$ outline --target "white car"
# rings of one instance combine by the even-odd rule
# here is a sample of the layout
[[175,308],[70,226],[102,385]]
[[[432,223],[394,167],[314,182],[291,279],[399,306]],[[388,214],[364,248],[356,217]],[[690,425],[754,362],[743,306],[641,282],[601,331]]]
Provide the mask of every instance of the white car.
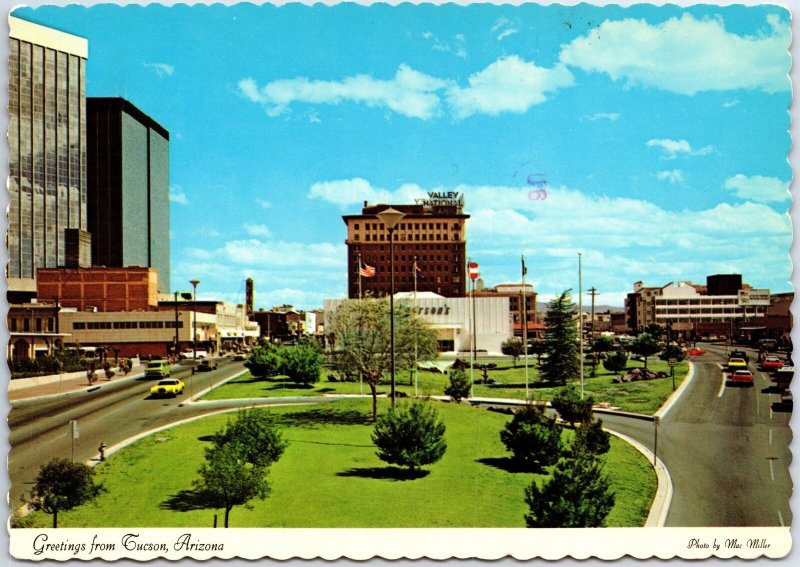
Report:
[[[180,353],[179,358],[182,359],[191,359],[195,358],[193,350],[188,350]],[[208,352],[205,350],[200,350],[199,348],[196,352],[196,359],[203,359],[208,357]]]

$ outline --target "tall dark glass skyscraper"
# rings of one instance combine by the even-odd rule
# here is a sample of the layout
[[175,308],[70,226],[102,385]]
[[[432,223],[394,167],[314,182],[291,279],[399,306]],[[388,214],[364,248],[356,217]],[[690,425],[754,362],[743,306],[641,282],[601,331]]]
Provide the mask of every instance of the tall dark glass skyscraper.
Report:
[[88,54],[88,40],[10,16],[9,95],[9,204],[7,243],[9,255],[7,270],[9,292],[35,293],[35,270],[40,267],[55,267],[65,264],[64,230],[70,228],[87,229],[85,65]]
[[120,98],[91,98],[87,99],[88,161],[88,229],[92,236],[92,264],[113,267],[139,266],[156,268],[158,274],[158,290],[162,293],[170,293],[169,210],[169,134],[167,130],[127,100]]

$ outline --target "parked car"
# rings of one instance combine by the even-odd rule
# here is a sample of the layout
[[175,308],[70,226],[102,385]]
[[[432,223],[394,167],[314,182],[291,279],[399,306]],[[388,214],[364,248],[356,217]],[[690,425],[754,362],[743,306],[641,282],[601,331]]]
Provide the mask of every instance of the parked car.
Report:
[[783,367],[783,363],[777,356],[773,355],[768,355],[761,361],[761,370],[769,372],[773,371],[777,371]]
[[731,373],[728,378],[730,382],[735,384],[752,385],[754,384],[754,378],[753,373],[746,369],[739,369]]
[[175,397],[183,393],[185,385],[181,380],[174,378],[170,378],[159,381],[159,383],[151,388],[150,393],[152,397]]
[[703,349],[697,348],[693,348],[688,350],[689,357],[690,356],[698,356],[703,355],[707,352]]
[[160,377],[162,378],[171,376],[171,367],[168,361],[162,360],[156,360],[148,363],[148,364],[145,370],[145,377]]
[[[180,359],[195,359],[195,354],[194,350],[187,350],[180,353],[179,356]],[[196,352],[196,359],[203,359],[208,357],[208,351],[199,349]]]
[[204,358],[196,368],[197,372],[204,372],[214,370],[218,368],[217,362],[212,362]]
[[776,384],[777,388],[783,391],[787,391],[790,386],[794,373],[794,366],[784,366],[773,374],[772,379]]
[[236,361],[244,361],[248,358],[247,357],[244,353],[238,353],[234,355],[233,360]]
[[742,369],[747,370],[747,362],[744,358],[732,357],[728,359],[727,367],[730,372],[733,372],[737,370]]

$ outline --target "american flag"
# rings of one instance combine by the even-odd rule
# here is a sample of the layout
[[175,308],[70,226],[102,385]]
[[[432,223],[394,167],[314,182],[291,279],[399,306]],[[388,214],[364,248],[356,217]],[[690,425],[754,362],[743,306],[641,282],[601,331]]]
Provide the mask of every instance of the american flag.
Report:
[[413,265],[413,273],[414,277],[420,279],[424,279],[424,276],[422,270],[418,267],[416,259],[415,258]]
[[360,276],[365,277],[374,277],[376,272],[376,268],[365,263],[362,263],[360,270]]

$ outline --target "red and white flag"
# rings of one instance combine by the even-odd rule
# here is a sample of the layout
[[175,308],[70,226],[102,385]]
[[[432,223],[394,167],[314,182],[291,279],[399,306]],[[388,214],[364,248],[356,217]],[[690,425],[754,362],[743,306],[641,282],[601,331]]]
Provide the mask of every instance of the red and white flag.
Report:
[[374,277],[376,272],[376,268],[365,263],[362,263],[360,270],[360,275],[363,277]]
[[469,277],[474,280],[478,278],[479,274],[478,264],[475,262],[469,262],[468,265],[468,269]]

